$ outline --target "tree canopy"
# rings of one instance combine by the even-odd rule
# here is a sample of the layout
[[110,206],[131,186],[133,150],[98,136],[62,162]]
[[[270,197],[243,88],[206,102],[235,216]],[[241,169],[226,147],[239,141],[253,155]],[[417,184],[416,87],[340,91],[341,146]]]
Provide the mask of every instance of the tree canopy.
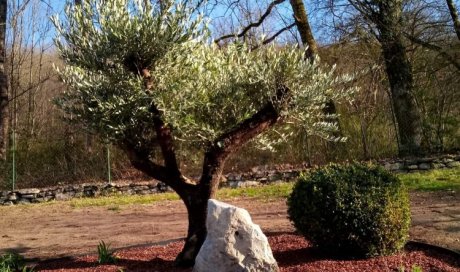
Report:
[[[206,20],[192,12],[192,8],[183,3],[170,1],[163,8],[144,1],[115,0],[102,5],[100,1],[86,2],[81,8],[68,5],[65,22],[54,19],[59,34],[57,44],[66,65],[60,74],[70,88],[60,100],[61,105],[90,128],[114,140],[135,139],[142,142],[151,140],[149,133],[153,128],[150,106],[153,102],[166,123],[170,124],[177,140],[205,146],[239,123],[253,115],[264,105],[276,97],[276,91],[283,87],[289,89],[289,107],[280,108],[285,101],[276,101],[287,124],[294,122],[326,137],[325,131],[334,129],[334,125],[322,122],[320,109],[328,95],[338,99],[346,95],[348,91],[330,89],[338,81],[333,76],[333,71],[322,71],[319,67],[304,60],[304,52],[293,46],[281,46],[274,44],[252,51],[243,43],[235,43],[222,50],[209,41]],[[148,80],[143,73],[148,71]]]

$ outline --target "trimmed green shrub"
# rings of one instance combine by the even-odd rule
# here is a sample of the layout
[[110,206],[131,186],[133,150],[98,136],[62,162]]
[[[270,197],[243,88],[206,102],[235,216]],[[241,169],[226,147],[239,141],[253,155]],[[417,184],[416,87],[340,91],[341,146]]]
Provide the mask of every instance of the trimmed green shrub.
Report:
[[316,246],[328,252],[350,257],[368,257],[393,254],[401,249],[407,240],[410,223],[410,215],[408,195],[407,191],[399,179],[379,166],[370,166],[356,163],[349,165],[332,165],[303,174],[294,187],[293,191],[288,199],[288,213],[297,230]]

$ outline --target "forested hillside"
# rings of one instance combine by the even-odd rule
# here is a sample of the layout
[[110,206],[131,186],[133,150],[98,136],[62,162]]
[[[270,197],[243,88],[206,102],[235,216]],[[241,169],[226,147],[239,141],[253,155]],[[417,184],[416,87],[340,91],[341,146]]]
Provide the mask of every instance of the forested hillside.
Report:
[[[402,156],[420,156],[435,153],[457,152],[460,148],[460,25],[458,14],[459,1],[447,0],[402,0],[380,1],[342,0],[337,1],[297,0],[209,0],[205,7],[202,1],[195,0],[197,9],[209,19],[210,43],[215,43],[224,51],[233,43],[244,40],[252,47],[247,49],[253,52],[274,44],[281,49],[295,44],[305,49],[305,61],[315,63],[327,70],[335,65],[334,76],[346,75],[350,80],[334,85],[330,91],[334,93],[343,89],[356,88],[352,99],[339,100],[329,99],[322,109],[326,122],[336,122],[335,130],[327,136],[312,129],[297,127],[286,133],[290,139],[261,146],[259,142],[250,142],[229,158],[224,171],[243,170],[259,165],[274,164],[316,164],[334,161],[375,159]],[[1,0],[0,5],[0,19],[5,27],[1,29],[0,65],[0,189],[48,186],[56,184],[107,180],[109,168],[112,180],[144,178],[143,174],[134,169],[123,151],[108,143],[108,138],[102,138],[75,120],[72,114],[59,108],[56,101],[67,89],[55,69],[64,65],[53,42],[56,32],[49,16],[63,13],[63,4],[53,0]],[[192,146],[186,146],[186,151],[179,154],[177,160],[190,176],[200,175],[204,155]],[[182,139],[176,138],[174,144],[178,147],[184,145]],[[71,5],[86,5],[76,0]]]

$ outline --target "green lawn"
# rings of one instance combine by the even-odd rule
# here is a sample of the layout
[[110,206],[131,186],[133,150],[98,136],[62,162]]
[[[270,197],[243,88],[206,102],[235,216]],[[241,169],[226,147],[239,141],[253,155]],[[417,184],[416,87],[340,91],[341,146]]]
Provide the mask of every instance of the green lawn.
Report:
[[[421,191],[460,190],[460,168],[451,169],[437,170],[400,174],[397,175],[407,186],[411,191]],[[76,208],[99,206],[107,207],[110,210],[116,211],[120,209],[120,206],[138,204],[149,204],[160,201],[175,200],[179,199],[178,195],[174,193],[162,193],[164,194],[142,195],[144,196],[137,195],[129,196],[123,195],[107,196],[95,198],[76,198],[64,203]],[[293,187],[293,183],[279,183],[259,187],[241,188],[236,189],[224,188],[219,190],[217,198],[222,200],[226,200],[234,198],[255,198],[264,201],[272,201],[278,199],[285,199],[290,193]],[[45,203],[39,205],[52,205],[59,202],[52,202]]]
[[[437,170],[409,173],[398,174],[398,177],[405,183],[409,190],[414,191],[429,191],[452,190],[460,190],[460,168],[451,169]],[[147,204],[159,201],[170,200],[177,200],[180,198],[174,193],[159,194],[142,196],[117,196],[93,198],[86,198],[74,199],[69,202],[72,207],[105,206],[109,206],[109,209],[117,210],[117,206],[131,204]],[[230,199],[243,197],[248,198],[256,198],[265,201],[270,201],[275,199],[286,198],[290,193],[294,183],[280,183],[257,187],[243,188],[233,189],[225,188],[218,190],[218,199],[226,200]]]
[[[76,198],[67,202],[71,206],[77,208],[96,206],[109,206],[109,210],[117,210],[119,205],[138,204],[150,204],[154,202],[169,200],[178,200],[179,198],[177,194],[173,193],[162,193],[164,194],[140,195],[134,195],[130,196],[122,195],[108,196],[93,198]],[[219,190],[217,198],[223,200],[228,200],[228,199],[244,197],[249,198],[257,198],[265,201],[269,201],[274,199],[285,198],[289,195],[292,189],[293,183],[282,183],[258,187],[240,188],[236,189],[224,188]],[[49,202],[53,204],[57,202]]]
[[404,174],[398,174],[398,177],[405,183],[409,190],[424,191],[454,190],[455,191],[460,190],[460,168],[455,168],[451,169],[435,170],[421,172],[417,172]]

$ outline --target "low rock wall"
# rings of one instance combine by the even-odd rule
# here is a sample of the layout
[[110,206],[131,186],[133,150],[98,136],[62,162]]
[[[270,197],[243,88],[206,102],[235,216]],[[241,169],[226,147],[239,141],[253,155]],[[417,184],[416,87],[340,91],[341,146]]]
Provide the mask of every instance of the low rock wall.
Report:
[[[72,185],[39,189],[33,188],[14,191],[0,191],[0,205],[8,205],[38,203],[54,200],[67,200],[78,197],[91,197],[120,194],[127,195],[143,195],[167,192],[172,190],[163,183],[156,181],[146,182],[126,184],[120,184],[116,183]],[[230,173],[225,175],[221,183],[221,187],[237,188],[258,186],[271,183],[291,181],[298,177],[301,172],[309,169],[311,167],[296,167],[289,165],[285,165],[272,169],[268,167],[254,167],[250,172],[242,173]],[[455,155],[447,155],[427,158],[384,160],[376,162],[391,172],[404,172],[421,171],[433,169],[450,168],[460,167],[460,154]]]

